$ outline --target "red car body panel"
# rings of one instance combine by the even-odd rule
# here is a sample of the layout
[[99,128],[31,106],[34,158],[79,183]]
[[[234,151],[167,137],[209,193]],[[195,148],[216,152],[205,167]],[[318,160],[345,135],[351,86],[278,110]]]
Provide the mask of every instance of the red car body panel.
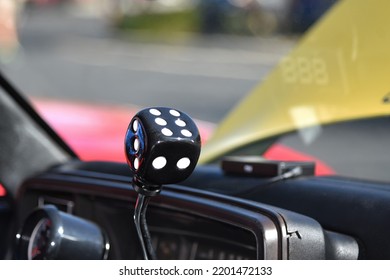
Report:
[[4,185],[0,184],[0,197],[2,197],[6,195],[6,189],[2,186]]
[[[122,106],[75,103],[75,102],[34,99],[33,104],[38,112],[69,145],[82,160],[102,160],[109,161],[126,162],[124,154],[124,136],[130,120],[140,109],[134,106],[128,107]],[[195,120],[199,128],[202,141],[204,144],[210,136],[214,128],[214,124]]]

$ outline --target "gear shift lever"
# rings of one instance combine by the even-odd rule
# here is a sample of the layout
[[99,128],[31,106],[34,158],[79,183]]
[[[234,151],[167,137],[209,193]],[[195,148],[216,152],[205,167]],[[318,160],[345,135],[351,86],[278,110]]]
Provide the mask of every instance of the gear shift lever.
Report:
[[184,180],[191,174],[197,163],[200,153],[200,137],[199,132],[194,122],[189,116],[184,113],[174,109],[161,107],[143,109],[135,115],[131,121],[127,130],[125,138],[125,151],[127,162],[133,172],[133,186],[138,195],[137,201],[135,207],[134,220],[138,236],[140,240],[145,259],[157,259],[151,243],[151,237],[146,222],[146,211],[150,197],[154,196],[159,194],[163,184],[173,184]]

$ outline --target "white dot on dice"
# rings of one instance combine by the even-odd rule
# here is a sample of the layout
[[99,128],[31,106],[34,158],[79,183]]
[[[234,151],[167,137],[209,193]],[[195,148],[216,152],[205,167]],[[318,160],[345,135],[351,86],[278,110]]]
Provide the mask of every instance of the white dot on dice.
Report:
[[181,127],[185,127],[186,125],[186,123],[182,120],[179,119],[175,121],[176,125]]
[[172,109],[169,111],[172,116],[179,117],[180,115],[181,114],[177,111]]
[[167,163],[167,161],[165,157],[161,156],[156,158],[155,158],[152,163],[153,167],[156,169],[162,169]]
[[164,128],[160,131],[166,136],[172,136],[173,134],[173,133],[170,129],[166,128]]
[[136,152],[140,151],[139,150],[139,144],[140,144],[138,139],[136,139],[138,138],[134,139],[133,147]]
[[190,164],[191,163],[189,158],[185,157],[183,158],[181,158],[177,163],[177,167],[180,169],[186,169]]
[[135,157],[133,166],[135,170],[138,170],[139,166],[139,161],[137,157],[136,159]]
[[161,114],[161,112],[159,110],[155,109],[150,109],[149,111],[152,115],[156,116],[160,116]]
[[181,131],[182,135],[184,135],[186,137],[191,137],[192,135],[192,133],[188,130],[184,129],[182,130]]
[[139,123],[137,122],[139,121],[135,120],[134,121],[132,126],[133,132],[137,132]]
[[158,125],[163,126],[167,125],[167,123],[164,119],[160,118],[156,118],[155,121]]

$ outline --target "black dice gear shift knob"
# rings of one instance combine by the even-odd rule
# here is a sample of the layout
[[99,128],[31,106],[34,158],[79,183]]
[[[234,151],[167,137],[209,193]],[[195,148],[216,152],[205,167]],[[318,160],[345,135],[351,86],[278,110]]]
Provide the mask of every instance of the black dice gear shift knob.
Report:
[[156,255],[153,248],[149,231],[146,222],[146,210],[150,197],[159,194],[163,184],[173,184],[185,180],[193,171],[197,163],[200,153],[201,142],[199,132],[193,120],[186,114],[178,110],[162,107],[155,107],[142,110],[135,115],[131,121],[128,127],[125,138],[125,153],[128,165],[133,172],[133,187],[138,192],[138,196],[134,213],[134,221],[145,259],[156,259]]
[[152,190],[163,184],[170,184],[177,183],[186,179],[192,172],[195,167],[199,157],[200,151],[200,137],[198,129],[194,122],[189,116],[182,112],[174,109],[161,107],[143,109],[135,115],[131,121],[128,128],[125,139],[126,158],[128,163],[134,174],[134,183],[137,191],[146,191]]

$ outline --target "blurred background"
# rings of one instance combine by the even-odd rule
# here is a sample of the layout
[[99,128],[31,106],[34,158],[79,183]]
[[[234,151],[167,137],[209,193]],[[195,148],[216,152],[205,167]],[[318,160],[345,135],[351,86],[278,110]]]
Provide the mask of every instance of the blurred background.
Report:
[[158,105],[176,107],[199,119],[214,122],[220,121],[226,113],[262,79],[295,44],[300,36],[337,0],[116,0],[0,0],[0,69],[26,94],[32,98],[127,106],[149,106]]

